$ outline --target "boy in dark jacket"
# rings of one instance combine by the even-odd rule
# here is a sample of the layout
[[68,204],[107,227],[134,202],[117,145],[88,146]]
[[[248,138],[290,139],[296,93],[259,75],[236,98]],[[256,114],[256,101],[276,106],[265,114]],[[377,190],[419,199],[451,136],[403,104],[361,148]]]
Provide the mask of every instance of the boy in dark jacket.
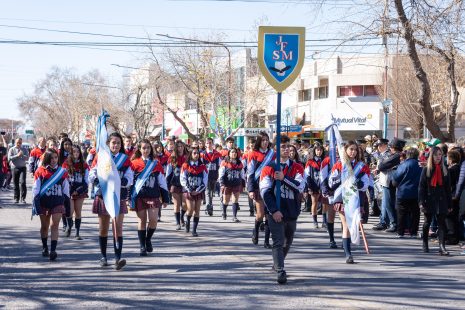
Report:
[[410,234],[411,237],[416,237],[418,232],[418,228],[420,216],[420,212],[418,204],[418,189],[422,168],[420,167],[418,159],[419,155],[419,151],[415,148],[411,148],[406,151],[406,160],[400,164],[392,176],[392,184],[397,187],[396,196],[397,226],[397,237],[403,238],[404,234],[404,229],[406,217],[410,216],[411,221]]
[[[293,161],[289,160],[289,143],[290,139],[286,136],[281,136],[281,154],[280,158],[281,168],[279,172],[275,170],[276,163],[271,163],[262,170],[259,183],[260,191],[265,203],[267,214],[266,213],[273,242],[272,251],[274,268],[277,273],[277,282],[284,285],[287,281],[287,277],[284,268],[284,260],[291,246],[296,228],[296,222],[300,212],[300,206],[297,202],[298,195],[303,192],[305,185],[303,166]],[[276,202],[276,189],[275,180],[280,180],[281,184],[280,207],[278,208]]]

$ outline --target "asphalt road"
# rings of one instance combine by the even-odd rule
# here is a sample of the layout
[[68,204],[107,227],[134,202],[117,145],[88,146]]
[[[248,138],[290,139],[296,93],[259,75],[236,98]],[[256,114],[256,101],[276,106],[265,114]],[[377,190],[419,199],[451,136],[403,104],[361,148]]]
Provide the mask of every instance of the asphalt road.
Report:
[[[277,285],[272,270],[271,250],[263,248],[263,237],[258,246],[253,246],[250,238],[253,218],[249,217],[245,194],[241,199],[240,223],[223,221],[218,206],[213,217],[201,215],[197,239],[176,230],[171,206],[163,210],[163,216],[154,237],[154,251],[149,257],[140,257],[137,236],[136,215],[131,213],[125,219],[123,256],[129,264],[121,271],[99,267],[98,227],[97,218],[91,212],[90,199],[84,207],[81,235],[85,240],[80,241],[60,236],[57,261],[52,263],[42,257],[38,218],[31,219],[30,205],[14,205],[11,192],[0,192],[0,307],[9,309],[20,308],[120,308],[131,307],[165,309],[318,309],[463,309],[465,302],[465,256],[461,256],[458,246],[450,246],[451,257],[437,256],[437,243],[430,246],[431,253],[421,253],[421,241],[413,239],[396,239],[394,235],[369,229],[376,219],[371,218],[366,230],[372,254],[366,255],[362,246],[352,246],[356,265],[346,265],[342,249],[329,249],[327,233],[322,229],[313,229],[309,213],[301,215],[294,244],[286,261],[286,269],[289,276],[287,285]],[[340,227],[336,223],[336,233],[340,247]],[[109,260],[114,254],[109,240]]]

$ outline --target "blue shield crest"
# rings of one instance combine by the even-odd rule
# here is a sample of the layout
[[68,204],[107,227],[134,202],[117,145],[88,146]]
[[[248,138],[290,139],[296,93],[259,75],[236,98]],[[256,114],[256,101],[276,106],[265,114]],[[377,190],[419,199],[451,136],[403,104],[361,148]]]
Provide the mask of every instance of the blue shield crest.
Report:
[[301,27],[263,27],[259,27],[258,54],[258,61],[260,69],[269,84],[279,92],[283,91],[293,82],[300,72],[304,62],[305,54],[305,28]]

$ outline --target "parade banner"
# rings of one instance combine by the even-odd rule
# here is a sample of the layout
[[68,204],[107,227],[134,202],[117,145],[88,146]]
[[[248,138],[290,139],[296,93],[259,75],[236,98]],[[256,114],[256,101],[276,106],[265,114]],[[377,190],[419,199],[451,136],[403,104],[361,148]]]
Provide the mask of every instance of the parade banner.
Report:
[[[276,162],[275,171],[280,171],[280,152],[281,142],[280,138],[281,132],[281,98],[282,92],[293,83],[300,73],[303,66],[305,55],[305,27],[288,27],[260,26],[258,37],[258,52],[257,57],[260,70],[267,81],[277,92],[276,151]],[[280,209],[281,186],[281,181],[276,179],[276,186],[277,208]]]

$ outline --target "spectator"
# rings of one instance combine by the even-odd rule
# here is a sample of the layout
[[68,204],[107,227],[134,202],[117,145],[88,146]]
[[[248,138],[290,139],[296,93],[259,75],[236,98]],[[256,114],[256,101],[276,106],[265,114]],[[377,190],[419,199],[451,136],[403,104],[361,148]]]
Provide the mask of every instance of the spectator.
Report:
[[444,163],[443,154],[441,148],[434,146],[431,149],[427,164],[423,169],[420,180],[419,193],[419,198],[420,210],[424,213],[425,219],[423,226],[423,252],[429,252],[428,243],[428,232],[434,215],[437,215],[438,223],[439,254],[443,256],[449,255],[445,247],[445,235],[446,231],[445,220],[447,214],[452,211],[450,180],[449,175]]
[[[449,244],[457,244],[459,239],[459,210],[460,208],[458,200],[454,198],[452,201],[452,212],[449,213],[446,218],[446,228],[447,226],[446,243]],[[447,153],[448,170],[450,178],[451,193],[455,193],[459,177],[460,169],[461,155],[459,151],[452,149]]]
[[10,164],[12,170],[14,185],[14,197],[15,203],[19,203],[20,198],[22,203],[26,203],[25,199],[26,199],[27,188],[26,187],[26,178],[27,166],[29,155],[27,149],[22,146],[22,138],[15,139],[15,145],[9,149],[8,156],[8,160]]
[[7,169],[4,169],[3,164],[3,158],[7,156],[8,155],[8,151],[6,147],[7,144],[4,137],[5,136],[5,132],[2,131],[1,133],[0,148],[0,186],[1,190],[4,190],[3,187],[7,174]]
[[404,237],[404,227],[406,219],[409,215],[411,225],[409,231],[412,238],[417,237],[420,215],[418,203],[418,189],[422,168],[420,167],[418,159],[419,155],[418,149],[414,148],[410,148],[405,153],[406,158],[404,162],[402,162],[392,176],[392,183],[397,187],[396,196],[397,224],[397,235],[400,239]]

